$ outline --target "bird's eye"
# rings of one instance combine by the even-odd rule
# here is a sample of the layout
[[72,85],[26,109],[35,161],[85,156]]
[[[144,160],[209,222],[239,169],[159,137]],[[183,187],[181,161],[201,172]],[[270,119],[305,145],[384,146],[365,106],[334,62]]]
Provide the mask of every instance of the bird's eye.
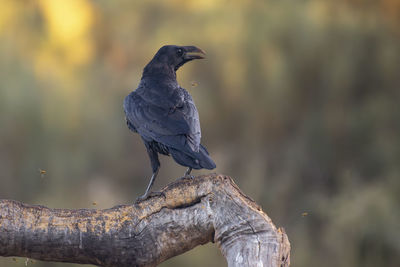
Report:
[[177,49],[177,54],[178,56],[182,56],[183,52],[183,50],[181,49]]

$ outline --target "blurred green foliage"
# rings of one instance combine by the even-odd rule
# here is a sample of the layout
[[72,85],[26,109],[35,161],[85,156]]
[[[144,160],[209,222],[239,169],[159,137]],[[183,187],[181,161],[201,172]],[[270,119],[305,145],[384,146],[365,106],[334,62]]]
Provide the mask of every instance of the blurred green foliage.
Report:
[[[188,64],[178,72],[178,81],[194,96],[201,118],[203,139],[218,167],[216,171],[233,177],[241,188],[263,206],[276,224],[285,228],[292,245],[292,266],[393,267],[400,266],[400,41],[400,2],[395,0],[375,1],[343,0],[270,1],[228,0],[117,1],[59,0],[35,1],[3,0],[0,15],[0,197],[61,208],[91,208],[104,208],[123,203],[131,203],[139,194],[143,193],[151,172],[148,159],[139,136],[130,133],[125,124],[122,103],[124,96],[137,87],[143,68],[159,47],[165,44],[196,45],[206,50],[209,57],[205,60]],[[224,266],[224,260],[215,246],[209,244],[166,262],[161,266]],[[185,169],[168,158],[162,158],[162,168],[155,188],[165,185],[183,174]],[[25,259],[0,258],[0,266],[24,266]],[[78,266],[70,264],[36,262],[28,266]]]

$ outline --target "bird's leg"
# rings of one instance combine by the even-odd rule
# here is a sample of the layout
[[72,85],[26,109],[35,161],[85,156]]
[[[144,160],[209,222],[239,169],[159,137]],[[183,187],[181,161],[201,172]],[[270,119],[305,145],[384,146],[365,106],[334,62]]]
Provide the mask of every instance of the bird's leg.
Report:
[[190,174],[192,170],[191,166],[190,168],[189,166],[184,175],[185,176],[191,175]]
[[184,178],[193,178],[191,179],[195,178],[191,175],[190,174],[192,170],[191,166],[190,168],[189,166],[184,175]]
[[150,160],[153,173],[151,177],[150,181],[144,194],[135,201],[137,202],[142,201],[147,199],[150,195],[164,195],[162,194],[164,193],[160,192],[149,193],[152,186],[157,176],[160,167],[160,163],[159,161],[157,152],[155,151],[150,143],[144,140],[144,141]]
[[[159,168],[158,166],[155,172],[154,171],[151,177],[150,181],[144,194],[145,195],[140,196],[137,200],[137,202],[140,201],[146,200],[150,195],[150,193],[149,193],[152,186],[158,174]],[[162,194],[161,192],[160,194]]]

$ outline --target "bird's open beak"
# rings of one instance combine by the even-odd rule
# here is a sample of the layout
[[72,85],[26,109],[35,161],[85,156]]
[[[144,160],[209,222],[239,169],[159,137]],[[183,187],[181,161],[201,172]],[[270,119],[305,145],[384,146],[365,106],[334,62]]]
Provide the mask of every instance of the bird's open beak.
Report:
[[185,53],[184,57],[187,61],[195,59],[201,59],[205,58],[204,55],[206,54],[204,50],[201,49],[194,46],[184,46]]

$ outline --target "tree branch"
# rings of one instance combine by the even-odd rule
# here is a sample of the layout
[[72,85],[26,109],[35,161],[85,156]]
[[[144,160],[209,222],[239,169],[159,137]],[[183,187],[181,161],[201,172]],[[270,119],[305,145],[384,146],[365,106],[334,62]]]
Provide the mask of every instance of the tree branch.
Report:
[[154,266],[172,257],[183,253],[201,244],[216,242],[227,260],[229,266],[269,266],[274,267],[289,266],[290,258],[290,244],[284,231],[277,229],[270,219],[253,200],[242,193],[230,177],[221,175],[212,174],[191,179],[181,179],[162,189],[163,195],[155,196],[134,205],[123,205],[104,210],[86,209],[73,210],[63,209],[52,209],[42,206],[28,205],[12,200],[0,200],[0,256],[21,256],[47,261],[55,261],[92,264],[102,266]]

